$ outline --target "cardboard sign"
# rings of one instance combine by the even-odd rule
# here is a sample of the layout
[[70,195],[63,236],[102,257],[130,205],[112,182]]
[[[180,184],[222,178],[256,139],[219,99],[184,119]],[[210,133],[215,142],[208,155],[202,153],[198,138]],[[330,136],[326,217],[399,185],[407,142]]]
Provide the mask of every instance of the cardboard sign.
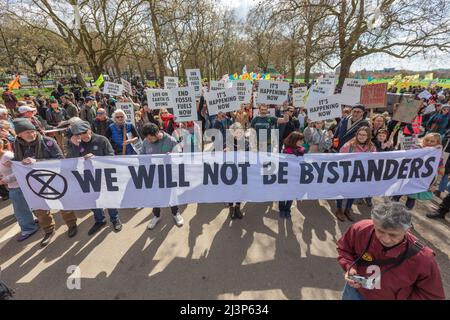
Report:
[[328,75],[323,78],[317,80],[317,83],[314,85],[326,89],[327,93],[327,95],[333,95],[335,90],[336,84],[336,80],[335,75]]
[[308,107],[308,118],[314,121],[322,121],[330,119],[338,118],[342,117],[342,109],[339,100],[338,95],[333,95],[318,100],[317,104],[314,106]]
[[131,95],[133,94],[132,87],[131,83],[126,80],[122,78],[121,79],[121,83],[123,87],[123,92],[126,92],[130,94]]
[[307,108],[317,106],[319,100],[326,97],[331,96],[327,93],[329,92],[327,88],[314,85],[309,89],[308,97],[305,104]]
[[124,111],[126,115],[126,123],[132,123],[134,126],[135,124],[134,110],[134,106],[133,103],[129,102],[117,102],[116,105],[116,109],[119,109]]
[[400,122],[411,123],[412,123],[413,119],[418,115],[419,110],[423,104],[421,100],[415,100],[414,97],[408,96],[403,96],[399,106],[394,114],[392,119]]
[[205,94],[205,98],[207,105],[209,115],[215,115],[221,112],[225,112],[223,113],[234,111],[240,109],[240,104],[238,100],[236,87],[227,89],[211,91]]
[[304,99],[307,91],[307,87],[299,87],[297,88],[293,88],[293,106],[297,108],[304,107],[305,103]]
[[432,97],[432,94],[430,93],[426,90],[423,91],[417,96],[421,99],[425,99],[427,100]]
[[193,87],[195,95],[196,98],[200,98],[202,93],[201,92],[201,87],[202,87],[200,70],[198,69],[186,69],[186,73],[188,84],[189,87]]
[[365,86],[365,80],[363,79],[357,79],[347,78],[344,80],[344,84],[340,95],[340,103],[342,104],[349,105],[353,105],[359,103],[360,103],[361,93],[361,89],[364,84]]
[[124,89],[122,84],[118,84],[111,82],[109,82],[105,81],[104,84],[103,90],[103,94],[114,96],[121,96],[123,92],[123,88]]
[[197,115],[196,102],[195,91],[193,87],[183,87],[181,88],[174,88],[169,90],[170,97],[169,102],[170,105],[173,109],[176,122],[197,121]]
[[364,105],[367,108],[379,108],[386,107],[387,97],[386,93],[387,89],[387,83],[380,83],[378,84],[371,84],[362,86],[361,91],[360,103]]
[[256,104],[283,105],[288,99],[289,83],[287,82],[276,81],[264,80],[260,80],[259,83],[257,99]]
[[252,89],[252,85],[251,81],[247,80],[238,80],[232,82],[232,88],[236,88],[238,97],[239,103],[244,104],[249,104],[251,100]]
[[147,89],[146,93],[147,95],[147,102],[150,109],[157,109],[166,108],[170,107],[169,102],[170,98],[169,94],[169,90],[165,89]]
[[164,76],[164,89],[168,90],[173,88],[177,88],[178,86],[178,81],[179,81],[178,77],[174,77]]

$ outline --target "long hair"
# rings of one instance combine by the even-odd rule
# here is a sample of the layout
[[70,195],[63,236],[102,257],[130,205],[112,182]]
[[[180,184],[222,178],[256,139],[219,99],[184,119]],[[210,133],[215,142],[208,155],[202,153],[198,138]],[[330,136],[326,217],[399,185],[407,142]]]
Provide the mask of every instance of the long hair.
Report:
[[[371,148],[373,147],[372,138],[372,133],[370,128],[366,126],[362,126],[364,127],[360,127],[357,131],[354,138],[350,140],[351,145],[355,146],[359,145],[363,145],[370,149]],[[357,140],[358,133],[361,131],[365,131],[367,134],[367,139],[365,143],[363,144],[359,143],[358,138]]]
[[296,144],[299,140],[303,140],[304,139],[304,135],[301,133],[297,131],[293,131],[283,140],[285,148],[287,148],[289,147],[294,149],[297,148]]

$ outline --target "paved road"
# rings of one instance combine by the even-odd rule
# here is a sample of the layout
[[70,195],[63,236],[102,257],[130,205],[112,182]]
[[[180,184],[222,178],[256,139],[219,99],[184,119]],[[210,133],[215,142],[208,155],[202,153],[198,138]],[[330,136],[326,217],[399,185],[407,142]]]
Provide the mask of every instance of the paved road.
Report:
[[[92,214],[88,212],[79,212],[79,233],[74,240],[67,238],[66,229],[58,215],[56,238],[47,248],[41,249],[39,245],[41,234],[37,234],[23,243],[14,241],[18,231],[9,202],[0,204],[0,265],[2,269],[2,279],[16,290],[18,299],[242,299],[339,299],[343,283],[342,272],[336,261],[335,242],[351,224],[338,222],[331,213],[335,207],[331,201],[305,201],[298,202],[291,221],[278,219],[277,205],[273,203],[247,203],[243,205],[244,220],[228,220],[228,211],[223,204],[197,204],[181,207],[186,224],[181,228],[176,227],[168,209],[163,210],[161,223],[152,231],[146,229],[149,218],[150,209],[120,211],[125,228],[119,233],[114,233],[110,225],[93,237],[87,236],[87,232],[93,221]],[[430,221],[423,216],[435,205],[433,201],[417,203],[414,213],[415,233],[436,252],[445,285],[446,295],[450,297],[450,222]],[[79,266],[81,273],[81,289],[68,290],[67,286],[68,276],[67,270],[71,265]],[[362,205],[353,207],[359,219],[369,218],[369,209]]]

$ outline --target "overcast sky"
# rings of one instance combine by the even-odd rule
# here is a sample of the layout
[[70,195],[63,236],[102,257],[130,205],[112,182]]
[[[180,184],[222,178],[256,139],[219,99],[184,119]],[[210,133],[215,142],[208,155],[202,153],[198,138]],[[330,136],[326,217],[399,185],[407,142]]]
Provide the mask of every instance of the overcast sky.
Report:
[[[450,53],[444,53],[435,54],[428,54],[426,58],[422,55],[406,59],[400,59],[389,56],[385,54],[376,54],[357,60],[352,66],[352,72],[364,69],[369,70],[379,70],[385,68],[389,68],[404,69],[418,71],[424,71],[442,68],[450,68]],[[236,9],[236,12],[239,18],[244,19],[251,6],[258,2],[255,0],[218,0],[226,6]]]

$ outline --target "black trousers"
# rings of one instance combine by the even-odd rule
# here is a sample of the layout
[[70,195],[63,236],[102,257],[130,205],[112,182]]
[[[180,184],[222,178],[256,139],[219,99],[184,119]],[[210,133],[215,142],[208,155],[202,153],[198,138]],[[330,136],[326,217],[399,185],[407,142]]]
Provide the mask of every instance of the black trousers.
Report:
[[[161,208],[153,208],[153,213],[156,217],[160,217]],[[174,216],[177,214],[178,210],[178,206],[169,207],[171,208],[171,211]]]
[[9,197],[9,192],[6,186],[4,185],[0,185],[0,195],[2,198]]
[[445,214],[449,212],[450,210],[450,192],[442,201],[442,202],[439,206],[438,212],[442,214]]

